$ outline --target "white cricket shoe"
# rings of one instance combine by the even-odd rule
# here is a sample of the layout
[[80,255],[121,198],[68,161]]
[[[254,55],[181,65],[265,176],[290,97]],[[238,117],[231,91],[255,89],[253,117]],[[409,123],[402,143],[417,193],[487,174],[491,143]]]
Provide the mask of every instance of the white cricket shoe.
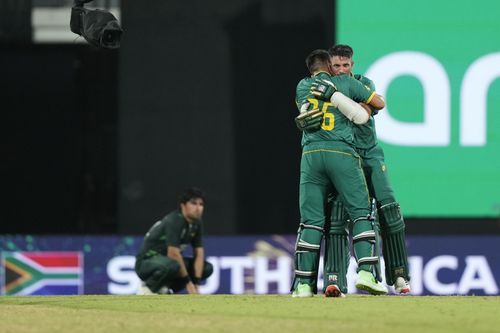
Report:
[[408,281],[405,278],[401,277],[397,277],[396,281],[394,284],[394,286],[396,293],[403,295],[409,294],[411,291],[410,285]]
[[174,294],[174,293],[173,289],[170,288],[166,286],[164,286],[159,289],[158,294]]
[[136,295],[154,295],[157,293],[152,292],[150,288],[143,282],[142,283],[137,292],[136,291]]

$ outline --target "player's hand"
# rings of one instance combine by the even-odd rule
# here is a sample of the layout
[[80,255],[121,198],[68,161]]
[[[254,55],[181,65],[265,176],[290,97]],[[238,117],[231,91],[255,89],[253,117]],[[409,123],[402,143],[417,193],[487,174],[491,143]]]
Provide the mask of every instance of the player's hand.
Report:
[[316,97],[317,99],[324,100],[330,100],[332,95],[337,91],[335,84],[334,84],[328,80],[322,79],[315,79],[315,80],[312,84],[310,89],[310,93]]
[[191,281],[186,284],[186,289],[189,295],[190,294],[197,294],[199,293],[197,288],[193,283],[193,281],[192,283]]
[[295,118],[295,122],[298,129],[302,131],[313,132],[319,130],[323,121],[323,112],[318,109],[314,109],[308,110],[310,106],[308,102],[302,105],[300,115]]

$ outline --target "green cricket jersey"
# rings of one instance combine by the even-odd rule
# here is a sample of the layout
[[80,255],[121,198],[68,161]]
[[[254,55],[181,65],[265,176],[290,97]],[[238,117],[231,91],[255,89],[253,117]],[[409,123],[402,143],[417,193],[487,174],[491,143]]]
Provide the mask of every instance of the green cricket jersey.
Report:
[[[377,144],[377,138],[374,119],[373,116],[371,116],[368,122],[362,125],[354,125],[354,144],[355,148],[366,149],[373,147]],[[368,87],[373,91],[375,91],[375,86],[373,81],[359,74],[355,74],[354,78],[360,81],[364,85]],[[376,114],[378,110],[373,110],[372,115]]]
[[202,224],[201,220],[196,220],[191,223],[187,222],[179,210],[175,210],[167,215],[162,219],[154,224],[146,234],[144,240],[137,256],[139,258],[148,258],[159,254],[163,255],[167,255],[167,247],[170,246],[179,247],[183,251],[190,243],[194,248],[198,247],[202,247]]
[[320,130],[312,132],[303,131],[302,146],[312,142],[319,142],[342,141],[350,145],[354,145],[354,124],[343,115],[338,109],[334,107],[330,101],[324,101],[316,99],[310,92],[311,85],[317,78],[329,80],[336,86],[338,91],[357,102],[369,102],[375,93],[371,89],[349,75],[333,76],[325,72],[321,72],[316,75],[302,79],[297,86],[296,93],[296,102],[299,107],[305,102],[309,102],[315,107],[323,111],[324,115],[324,119]]

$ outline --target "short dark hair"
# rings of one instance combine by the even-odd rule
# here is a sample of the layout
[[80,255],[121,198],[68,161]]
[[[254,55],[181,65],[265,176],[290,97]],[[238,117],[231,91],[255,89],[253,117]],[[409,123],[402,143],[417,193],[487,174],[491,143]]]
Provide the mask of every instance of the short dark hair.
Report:
[[186,188],[181,194],[178,199],[178,201],[179,205],[184,204],[192,199],[200,198],[201,199],[202,199],[204,203],[206,201],[205,192],[202,190],[196,187],[189,187],[191,188]]
[[325,69],[329,62],[329,53],[325,50],[322,49],[318,49],[313,51],[306,57],[306,65],[310,73],[312,74],[317,71],[321,69]]
[[336,56],[348,58],[352,58],[354,53],[353,48],[348,45],[343,44],[339,44],[331,47],[328,51],[331,57]]

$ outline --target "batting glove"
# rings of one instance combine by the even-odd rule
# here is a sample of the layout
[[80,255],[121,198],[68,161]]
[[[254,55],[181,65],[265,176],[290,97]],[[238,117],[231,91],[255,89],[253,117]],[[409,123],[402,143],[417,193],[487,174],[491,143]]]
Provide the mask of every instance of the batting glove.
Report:
[[323,79],[316,79],[312,84],[310,89],[310,93],[316,97],[317,99],[324,100],[330,100],[330,99],[334,92],[338,91],[337,90],[336,86],[331,82],[327,80]]
[[300,115],[295,118],[296,125],[299,130],[309,132],[313,132],[319,130],[323,121],[323,112],[316,108],[311,110],[307,111],[308,105],[304,108],[305,104],[301,107],[301,111]]

